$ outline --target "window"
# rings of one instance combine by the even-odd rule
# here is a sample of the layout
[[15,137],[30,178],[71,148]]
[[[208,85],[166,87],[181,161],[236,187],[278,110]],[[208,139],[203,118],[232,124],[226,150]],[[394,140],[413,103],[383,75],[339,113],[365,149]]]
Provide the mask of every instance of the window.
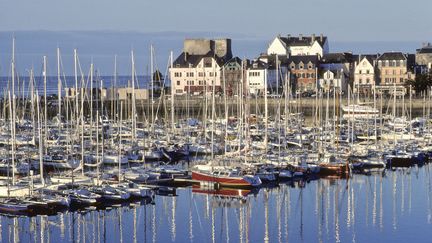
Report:
[[367,85],[368,84],[370,83],[370,79],[368,77],[366,80]]
[[362,74],[362,70],[359,70],[359,74]]
[[396,75],[396,70],[393,70],[392,74],[393,72],[393,75]]
[[199,72],[198,75],[200,77],[204,77],[204,73],[203,72]]
[[180,81],[177,81],[177,85],[180,85]]
[[369,74],[370,74],[370,70],[366,70],[366,73]]
[[403,83],[403,78],[400,78],[400,83]]
[[360,77],[359,82],[359,84],[362,84],[362,79]]

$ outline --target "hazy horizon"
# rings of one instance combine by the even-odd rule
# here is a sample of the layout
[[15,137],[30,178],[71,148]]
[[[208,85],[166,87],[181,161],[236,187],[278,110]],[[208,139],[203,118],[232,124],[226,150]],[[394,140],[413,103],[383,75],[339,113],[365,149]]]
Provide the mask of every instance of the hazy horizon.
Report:
[[[254,58],[266,51],[267,46],[275,36],[260,37],[253,35],[223,32],[216,32],[194,31],[190,32],[172,31],[149,32],[131,31],[89,31],[45,31],[0,31],[0,76],[8,76],[10,72],[10,65],[12,45],[12,39],[15,35],[16,43],[16,58],[17,70],[25,77],[28,69],[34,68],[36,75],[42,71],[42,59],[45,54],[48,60],[48,72],[51,76],[56,74],[56,47],[60,48],[65,75],[73,75],[73,48],[77,49],[83,74],[87,74],[92,60],[102,76],[113,75],[114,69],[114,56],[117,55],[118,73],[122,75],[130,75],[131,70],[130,52],[134,50],[137,74],[145,75],[150,73],[150,45],[153,45],[155,51],[154,56],[155,69],[159,69],[162,73],[166,73],[170,51],[173,51],[174,59],[181,53],[183,46],[183,39],[188,38],[232,38],[233,55],[242,58]],[[373,54],[388,51],[398,51],[414,53],[416,48],[421,47],[423,41],[340,41],[328,35],[331,52],[352,52],[356,54]]]

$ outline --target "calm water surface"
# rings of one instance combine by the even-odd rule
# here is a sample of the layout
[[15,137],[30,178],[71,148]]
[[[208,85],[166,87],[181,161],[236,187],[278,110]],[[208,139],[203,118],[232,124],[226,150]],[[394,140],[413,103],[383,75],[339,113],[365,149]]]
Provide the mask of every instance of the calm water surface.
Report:
[[156,196],[154,204],[137,204],[100,211],[68,212],[54,216],[22,217],[17,218],[1,217],[0,242],[169,242],[410,242],[432,242],[432,182],[430,173],[432,164],[424,167],[393,171],[368,176],[362,175],[353,175],[349,180],[335,179],[327,179],[281,184],[277,187],[261,189],[255,192],[232,190],[213,191],[209,189],[191,188],[178,189],[176,197]]

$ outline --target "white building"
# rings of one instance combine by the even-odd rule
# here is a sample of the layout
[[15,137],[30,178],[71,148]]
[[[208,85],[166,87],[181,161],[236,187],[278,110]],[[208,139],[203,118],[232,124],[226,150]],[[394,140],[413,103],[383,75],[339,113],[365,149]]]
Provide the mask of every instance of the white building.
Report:
[[353,87],[353,91],[356,92],[364,93],[364,94],[368,93],[370,94],[373,88],[376,84],[376,80],[375,63],[377,57],[374,55],[364,55],[359,57],[359,61],[355,65],[354,78]]
[[[264,94],[265,84],[267,84],[267,93],[270,94],[282,93],[283,89],[282,87],[285,81],[284,78],[286,75],[288,70],[286,65],[281,65],[281,60],[277,60],[278,64],[276,66],[276,56],[266,56],[264,55],[253,61],[248,67],[246,71],[246,75],[247,87],[250,94],[259,95]],[[276,76],[278,72],[279,76]]]
[[210,56],[205,56],[195,57],[187,59],[183,62],[178,59],[185,58],[184,53],[174,62],[173,66],[170,70],[170,77],[172,85],[172,89],[176,95],[182,95],[187,93],[192,94],[201,94],[206,91],[211,92],[214,84],[216,90],[221,89],[221,66],[218,61],[214,57]]
[[262,61],[256,60],[250,66],[246,71],[246,73],[247,87],[250,94],[259,95],[257,94],[261,94],[265,91],[264,90],[266,82],[268,84],[268,64]]
[[340,90],[344,92],[345,92],[347,87],[346,78],[344,73],[343,70],[325,70],[320,73],[319,78],[319,84],[321,88],[325,91],[331,91],[334,89]]
[[292,37],[289,35],[286,37],[277,36],[270,44],[267,50],[267,54],[270,55],[275,54],[281,56],[287,56],[310,55],[317,55],[320,57],[329,52],[328,38],[321,34],[318,38],[314,33],[312,36],[306,37],[299,35],[299,37]]
[[224,64],[226,62],[232,58],[231,49],[231,39],[225,39],[210,40],[206,39],[189,39],[184,41],[184,47],[183,51],[175,61],[169,71],[171,83],[171,89],[176,95],[191,94],[202,94],[205,92],[212,92],[214,86],[216,92],[222,92],[221,77],[221,68]]

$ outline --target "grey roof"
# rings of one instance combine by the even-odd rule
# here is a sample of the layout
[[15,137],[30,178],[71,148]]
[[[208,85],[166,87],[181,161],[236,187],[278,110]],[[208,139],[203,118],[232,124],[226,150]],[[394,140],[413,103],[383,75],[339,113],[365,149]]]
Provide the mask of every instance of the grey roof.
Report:
[[288,66],[290,64],[293,62],[296,64],[300,64],[298,63],[303,62],[305,64],[310,62],[314,64],[317,64],[319,59],[317,55],[305,55],[301,56],[291,56],[287,61]]
[[343,52],[341,53],[330,53],[324,54],[322,58],[321,59],[321,63],[350,63],[354,62],[355,58],[352,53]]
[[261,69],[265,69],[269,68],[269,65],[266,63],[260,60],[256,60],[252,61],[248,66],[248,69],[255,70]]
[[222,58],[217,57],[211,50],[207,54],[203,55],[190,55],[184,52],[181,53],[174,62],[173,65],[175,67],[188,68],[190,64],[194,67],[196,67],[201,60],[206,57],[210,57],[215,58],[215,59],[219,66],[222,66],[226,61]]
[[432,46],[430,45],[424,47],[420,49],[418,49],[416,50],[417,54],[432,54]]
[[386,52],[379,56],[377,60],[406,60],[407,58],[407,57],[404,53],[400,52]]
[[227,61],[225,64],[232,63],[234,62],[240,64],[242,63],[242,61],[239,57],[235,56],[237,57],[234,57]]
[[[304,36],[300,38],[301,37],[295,37],[291,36],[283,37],[279,36],[280,39],[288,46],[308,46],[314,43],[312,41],[313,37],[311,36]],[[319,41],[318,42],[322,47],[327,40],[327,36],[323,36],[322,40],[321,38],[320,36],[315,36],[315,41]]]
[[378,59],[379,54],[361,54],[359,55],[353,55],[353,59],[357,61],[358,63],[364,59],[365,58],[367,59],[369,63],[373,64],[374,61]]

